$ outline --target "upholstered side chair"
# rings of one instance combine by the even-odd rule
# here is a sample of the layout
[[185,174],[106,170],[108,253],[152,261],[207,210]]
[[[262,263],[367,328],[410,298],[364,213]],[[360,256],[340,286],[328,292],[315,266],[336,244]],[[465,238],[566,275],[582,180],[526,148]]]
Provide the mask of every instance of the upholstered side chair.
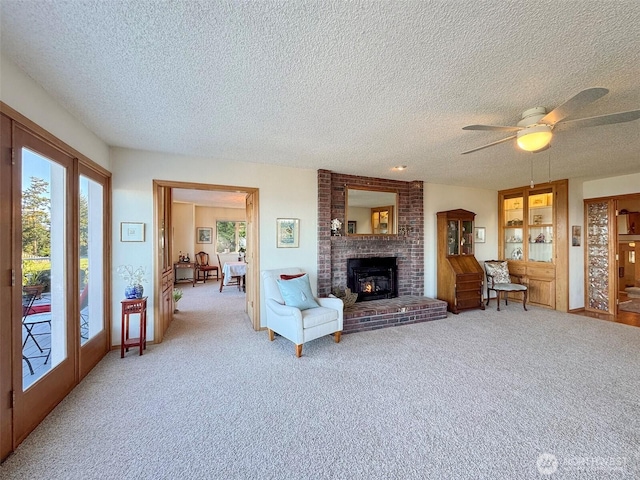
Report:
[[[497,310],[500,311],[500,300],[501,294],[505,293],[505,304],[508,305],[508,294],[511,292],[523,292],[523,307],[526,312],[527,309],[526,304],[528,292],[527,286],[522,284],[520,278],[516,275],[509,273],[507,261],[493,260],[484,262],[487,281],[487,301],[486,305],[488,306],[490,302],[490,291],[496,292]],[[517,283],[512,280],[517,278]]]
[[333,334],[335,342],[339,343],[343,326],[343,303],[341,299],[335,298],[316,298],[311,292],[308,281],[308,276],[299,268],[284,268],[286,269],[266,270],[261,272],[266,306],[266,324],[270,341],[274,340],[276,333],[293,342],[295,346],[296,357],[301,357],[303,344],[325,335]]

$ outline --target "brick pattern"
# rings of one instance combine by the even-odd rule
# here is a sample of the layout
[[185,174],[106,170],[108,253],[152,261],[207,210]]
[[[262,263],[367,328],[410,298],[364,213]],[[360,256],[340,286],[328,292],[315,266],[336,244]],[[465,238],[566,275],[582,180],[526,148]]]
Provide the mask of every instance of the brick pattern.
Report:
[[[340,174],[325,170],[318,170],[318,296],[328,296],[334,287],[347,287],[347,258],[354,258],[385,256],[397,257],[398,269],[398,296],[422,296],[424,292],[424,246],[422,241],[424,220],[423,199],[423,182],[419,181],[410,182]],[[330,221],[335,217],[344,222],[346,201],[346,185],[393,190],[398,191],[398,227],[408,227],[407,234],[391,235],[380,235],[361,237],[331,236]]]
[[420,296],[405,296],[396,298],[361,302],[344,309],[343,333],[351,333],[372,330],[389,327],[423,322],[430,321],[447,317],[447,302]]

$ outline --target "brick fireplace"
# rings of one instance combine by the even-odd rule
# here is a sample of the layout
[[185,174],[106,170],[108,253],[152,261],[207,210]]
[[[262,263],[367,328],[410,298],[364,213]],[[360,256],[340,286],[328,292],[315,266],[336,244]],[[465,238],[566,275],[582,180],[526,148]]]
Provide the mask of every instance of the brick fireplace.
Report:
[[[424,232],[423,181],[401,181],[340,174],[325,170],[318,170],[318,296],[327,296],[336,288],[347,287],[347,260],[353,258],[384,257],[396,257],[397,271],[397,298],[357,303],[354,307],[345,310],[345,333],[446,317],[446,303],[424,297]],[[347,186],[389,190],[397,192],[397,205],[398,235],[335,236],[331,236],[331,220],[336,218],[345,223]]]
[[[423,182],[417,181],[410,182],[339,174],[326,170],[318,170],[318,295],[323,296],[330,294],[333,287],[347,287],[347,259],[352,258],[375,257],[397,257],[397,274],[398,296],[413,295],[423,296],[424,292],[424,249]],[[332,236],[330,225],[332,219],[337,218],[343,223],[345,219],[346,195],[347,185],[392,190],[398,192],[398,204],[397,213],[399,230],[404,228],[405,234],[391,235],[344,236]]]

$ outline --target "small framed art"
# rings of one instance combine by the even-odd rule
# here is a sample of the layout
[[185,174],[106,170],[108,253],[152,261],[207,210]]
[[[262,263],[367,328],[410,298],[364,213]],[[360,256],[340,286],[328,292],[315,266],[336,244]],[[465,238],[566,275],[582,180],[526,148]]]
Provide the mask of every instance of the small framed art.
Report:
[[121,222],[121,235],[120,242],[145,242],[145,234],[144,223],[140,222]]
[[355,221],[348,221],[348,226],[347,233],[350,234],[356,234],[357,228],[357,222]]
[[212,243],[212,227],[198,227],[196,230],[196,243],[201,244]]
[[276,220],[277,240],[277,248],[299,248],[299,219],[293,218],[279,218]]
[[485,243],[485,236],[486,230],[485,232],[485,227],[475,227],[474,230],[474,237],[475,243]]
[[577,226],[576,225],[572,226],[572,246],[581,246],[581,226]]

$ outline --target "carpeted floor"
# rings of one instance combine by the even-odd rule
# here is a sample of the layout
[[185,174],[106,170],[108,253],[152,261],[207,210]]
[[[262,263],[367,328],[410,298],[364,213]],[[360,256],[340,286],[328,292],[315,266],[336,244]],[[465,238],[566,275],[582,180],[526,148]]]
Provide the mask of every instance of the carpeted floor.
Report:
[[516,302],[496,312],[494,308],[466,312],[441,320],[343,336],[339,345],[327,336],[305,345],[302,358],[296,359],[292,343],[280,337],[269,343],[266,332],[253,332],[243,310],[245,297],[232,288],[219,293],[214,283],[188,288],[164,343],[150,346],[142,358],[133,351],[124,359],[112,351],[24,442],[0,468],[2,479],[433,479],[640,478],[640,328],[532,307],[528,313]]

